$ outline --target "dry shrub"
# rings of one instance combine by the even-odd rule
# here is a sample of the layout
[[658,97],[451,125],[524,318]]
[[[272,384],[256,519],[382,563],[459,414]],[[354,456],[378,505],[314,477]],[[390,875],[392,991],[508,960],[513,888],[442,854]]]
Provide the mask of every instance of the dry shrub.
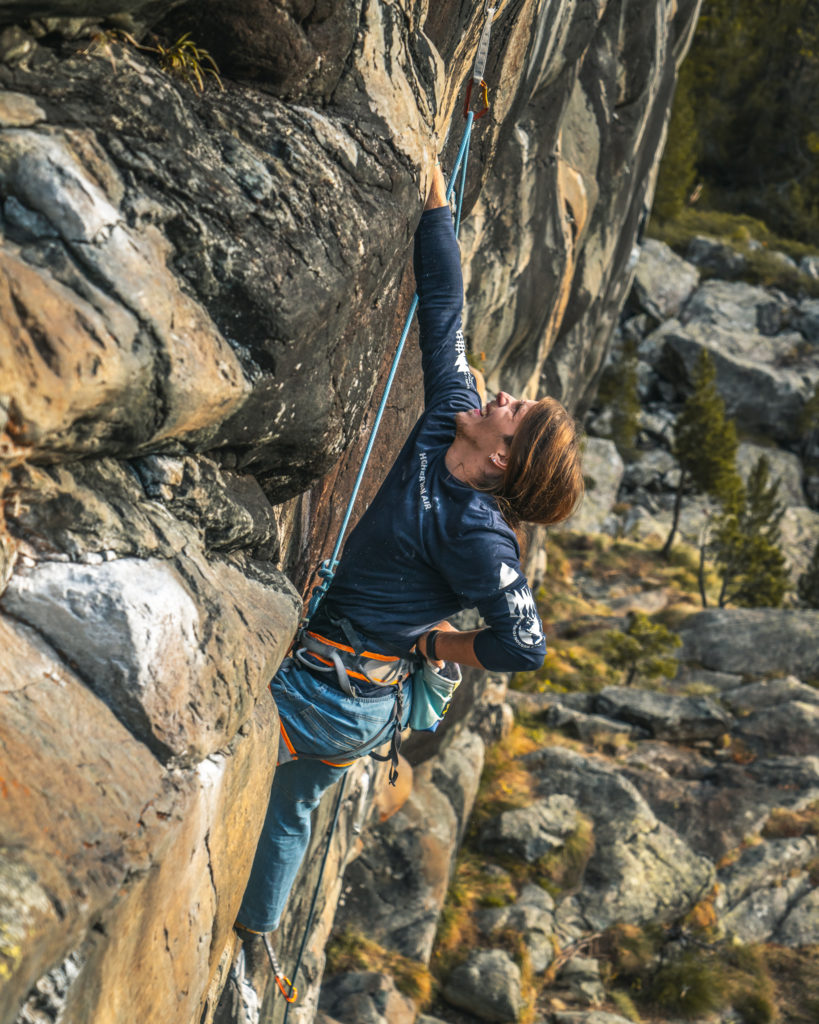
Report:
[[773,809],[761,832],[762,836],[767,839],[790,838],[802,837],[808,835],[819,835],[819,800],[800,811],[780,807]]
[[327,974],[364,971],[388,974],[393,978],[397,989],[421,1006],[425,1006],[430,1002],[432,994],[432,977],[426,965],[395,952],[387,950],[361,933],[352,929],[347,929],[332,938],[327,947]]
[[560,846],[541,857],[536,864],[536,868],[540,883],[555,896],[576,890],[580,885],[587,865],[595,849],[593,822],[580,812],[577,817],[577,825]]

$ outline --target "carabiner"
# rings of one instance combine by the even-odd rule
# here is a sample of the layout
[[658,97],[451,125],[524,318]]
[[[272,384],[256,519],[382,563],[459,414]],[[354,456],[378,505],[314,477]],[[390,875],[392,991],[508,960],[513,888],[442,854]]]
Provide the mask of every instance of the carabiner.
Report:
[[[290,981],[286,976],[276,974],[275,979],[276,983],[280,991],[286,1002],[291,1003],[296,1001],[298,994],[298,990]],[[289,996],[285,989],[284,984],[286,984],[290,991]]]
[[[482,117],[487,113],[489,109],[488,86],[484,79],[480,79],[481,101],[483,104],[482,108],[474,113],[474,118],[477,119]],[[474,79],[470,79],[467,88],[463,114],[464,118],[468,116],[472,95]]]

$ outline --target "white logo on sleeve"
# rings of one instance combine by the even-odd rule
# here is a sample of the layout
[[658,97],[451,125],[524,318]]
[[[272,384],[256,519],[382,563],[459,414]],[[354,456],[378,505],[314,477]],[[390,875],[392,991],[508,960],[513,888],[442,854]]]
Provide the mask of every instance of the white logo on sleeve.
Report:
[[472,386],[472,377],[470,368],[466,356],[466,350],[465,339],[460,329],[456,334],[456,341],[455,345],[456,359],[454,368],[456,372],[462,374],[467,378],[466,382],[468,386]]
[[532,648],[541,645],[544,640],[540,619],[536,609],[533,596],[527,585],[519,589],[509,592],[505,595],[510,614],[513,620],[513,634],[516,642],[520,647]]
[[504,589],[517,581],[521,574],[506,563],[502,561],[500,570],[499,583],[500,589]]

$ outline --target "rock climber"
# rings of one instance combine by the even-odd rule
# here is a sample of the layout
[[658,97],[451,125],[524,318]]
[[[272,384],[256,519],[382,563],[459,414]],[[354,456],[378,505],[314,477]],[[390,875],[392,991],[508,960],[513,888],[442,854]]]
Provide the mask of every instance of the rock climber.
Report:
[[[554,525],[571,516],[583,493],[578,437],[572,418],[556,399],[520,400],[502,391],[483,407],[466,359],[461,324],[463,289],[459,253],[441,170],[436,164],[429,194],[415,237],[414,262],[426,407],[378,492],[346,544],[338,570],[295,655],[285,661],[270,684],[281,718],[280,753],[267,813],[236,927],[240,935],[275,931],[310,837],[311,815],[325,790],[345,772],[352,761],[374,750],[408,723],[412,702],[412,658],[418,654],[439,667],[445,662],[497,671],[534,670],[542,664],[546,646],[541,621],[521,566],[517,529],[524,523]],[[487,625],[474,630],[456,630],[446,618],[470,606],[477,608]]]

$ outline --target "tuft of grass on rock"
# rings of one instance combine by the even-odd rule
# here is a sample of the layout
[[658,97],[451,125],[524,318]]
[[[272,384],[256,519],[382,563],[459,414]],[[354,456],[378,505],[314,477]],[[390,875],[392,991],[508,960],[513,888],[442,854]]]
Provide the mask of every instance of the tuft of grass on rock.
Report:
[[539,859],[536,864],[537,881],[556,898],[579,889],[587,865],[595,849],[595,841],[593,824],[589,818],[582,814],[578,814],[576,827],[566,838],[562,844]]
[[809,835],[819,836],[819,801],[815,801],[800,811],[782,807],[774,808],[762,828],[761,835],[766,839],[797,838]]
[[[607,983],[612,1001],[624,994],[653,1018],[670,1016],[687,1020],[697,1020],[714,1012],[729,1009],[739,1014],[743,1024],[771,1024],[778,1019],[778,999],[774,979],[777,975],[767,960],[769,947],[713,939],[717,931],[710,903],[713,894],[674,925],[649,924],[643,927],[621,924],[610,928],[601,939],[599,952],[608,962]],[[819,987],[819,971],[817,967],[816,974]]]
[[504,906],[514,901],[517,891],[510,873],[497,865],[488,863],[484,856],[475,852],[465,845],[459,853],[439,922],[434,945],[433,964],[436,975],[442,978],[473,949],[481,945],[480,934],[474,920],[476,910],[481,907]]
[[428,1005],[432,996],[432,976],[425,964],[384,948],[355,929],[346,929],[339,934],[332,937],[327,947],[327,974],[366,971],[388,974],[393,978],[397,989],[422,1007]]
[[647,993],[647,1000],[663,1012],[676,1014],[690,1020],[724,1008],[728,1002],[726,989],[728,980],[726,972],[709,959],[705,959],[696,951],[691,951],[662,965],[650,978]]
[[617,1013],[635,1024],[642,1024],[642,1018],[631,996],[625,991],[621,989],[613,989],[608,995],[615,1008]]

